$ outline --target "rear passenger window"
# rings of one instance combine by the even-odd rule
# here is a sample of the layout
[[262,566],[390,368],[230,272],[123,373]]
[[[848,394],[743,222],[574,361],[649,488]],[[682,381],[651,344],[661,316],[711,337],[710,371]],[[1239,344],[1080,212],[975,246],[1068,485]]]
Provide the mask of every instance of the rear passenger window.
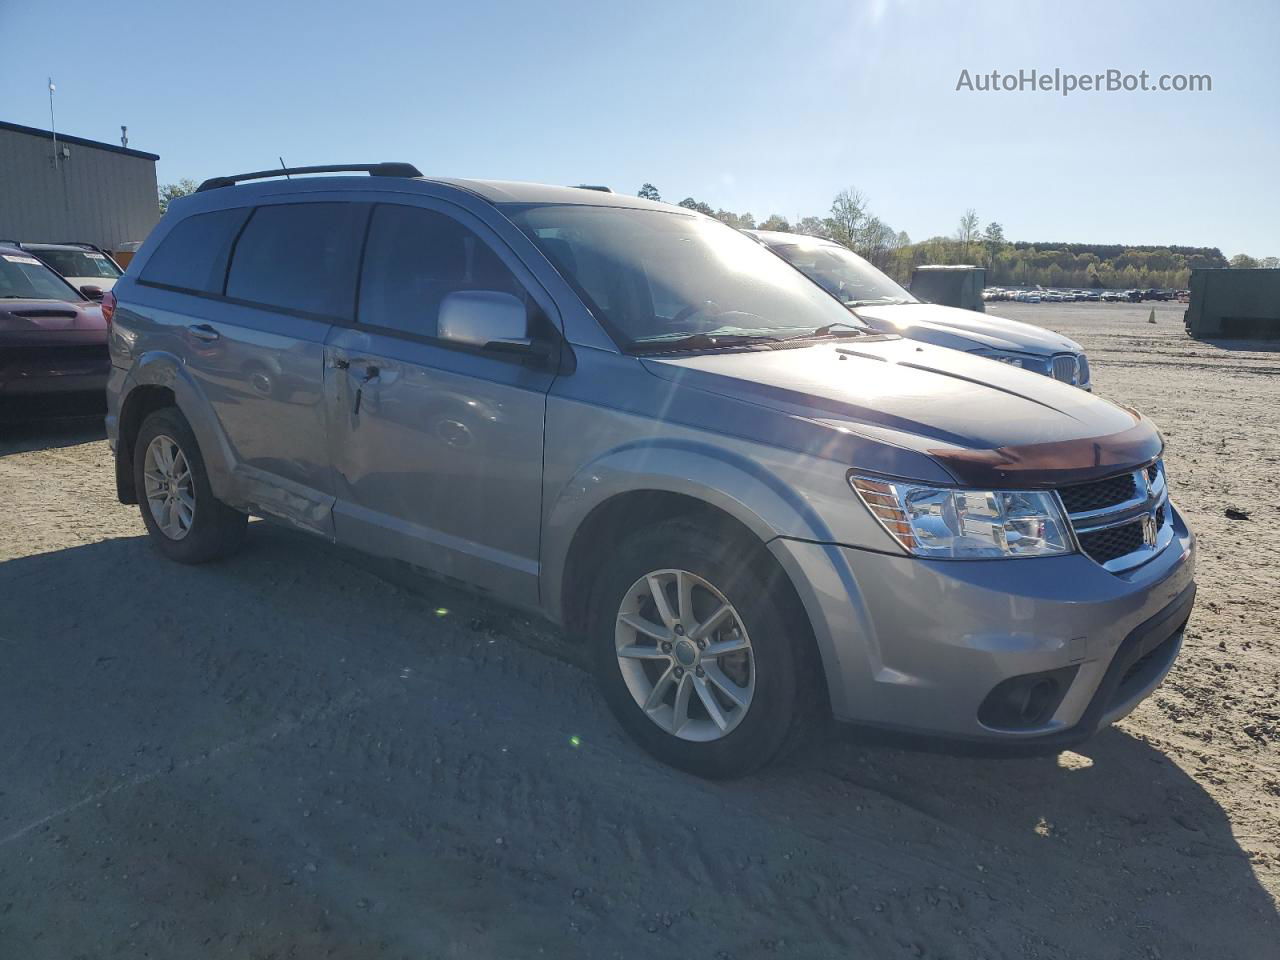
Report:
[[165,237],[140,274],[139,281],[199,292],[221,294],[226,275],[227,259],[236,236],[250,212],[250,208],[239,208],[194,215],[178,223]]
[[368,210],[366,205],[345,203],[300,203],[259,207],[254,212],[236,245],[227,281],[226,296],[269,306],[351,320],[354,298],[359,246]]
[[360,287],[359,322],[422,336],[437,337],[439,305],[449,293],[466,290],[502,291],[527,300],[523,286],[495,252],[474,232],[444,214],[409,206],[377,205],[370,226]]

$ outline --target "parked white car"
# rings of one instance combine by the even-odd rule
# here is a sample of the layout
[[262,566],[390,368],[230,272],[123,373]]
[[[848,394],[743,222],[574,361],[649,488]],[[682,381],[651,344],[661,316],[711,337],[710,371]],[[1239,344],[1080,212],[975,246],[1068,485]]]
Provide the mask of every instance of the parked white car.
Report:
[[[1044,328],[986,314],[921,301],[874,266],[839,243],[815,237],[771,231],[746,231],[853,310],[858,318],[879,331],[973,353],[1090,389],[1089,363],[1080,344]],[[1033,291],[1026,302],[1039,302],[1041,296]]]

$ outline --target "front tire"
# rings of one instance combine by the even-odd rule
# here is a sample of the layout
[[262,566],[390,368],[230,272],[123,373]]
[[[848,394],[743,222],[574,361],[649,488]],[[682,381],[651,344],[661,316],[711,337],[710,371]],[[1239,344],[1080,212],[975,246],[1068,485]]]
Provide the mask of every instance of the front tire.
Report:
[[685,519],[662,522],[623,541],[596,581],[589,609],[589,634],[597,679],[613,713],[625,730],[658,760],[697,775],[717,779],[744,776],[769,762],[798,739],[794,734],[816,700],[805,688],[809,627],[776,568],[757,546],[719,536]]
[[248,517],[214,498],[200,450],[189,424],[180,411],[171,407],[152,412],[144,421],[138,433],[133,455],[134,477],[140,511],[153,545],[165,556],[178,562],[196,564],[228,556],[239,548],[244,538]]

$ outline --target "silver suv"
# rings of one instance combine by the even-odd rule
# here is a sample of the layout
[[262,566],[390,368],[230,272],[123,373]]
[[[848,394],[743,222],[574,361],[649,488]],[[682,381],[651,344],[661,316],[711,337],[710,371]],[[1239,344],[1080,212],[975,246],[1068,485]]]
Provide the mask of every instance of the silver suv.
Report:
[[684,209],[582,188],[424,178],[406,163],[287,171],[372,174],[268,180],[284,170],[215,179],[173,205],[104,302],[110,321],[109,425],[121,501],[137,502],[154,545],[169,558],[194,564],[230,554],[242,541],[250,512],[386,558],[398,558],[545,615],[588,646],[604,695],[623,727],[660,759],[705,776],[738,776],[778,756],[810,719],[837,720],[963,740],[1053,748],[1079,740],[1129,711],[1157,686],[1176,658],[1194,597],[1192,536],[1168,498],[1160,434],[1143,416],[1056,381],[988,359],[871,331],[817,285],[740,232]]

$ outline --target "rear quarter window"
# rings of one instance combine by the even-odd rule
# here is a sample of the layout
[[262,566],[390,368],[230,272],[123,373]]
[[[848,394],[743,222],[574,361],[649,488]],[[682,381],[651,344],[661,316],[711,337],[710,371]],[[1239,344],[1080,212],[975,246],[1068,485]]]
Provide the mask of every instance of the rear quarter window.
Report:
[[225,280],[228,257],[237,234],[250,213],[250,208],[236,208],[191,216],[176,225],[165,237],[140,274],[139,281],[203,293],[221,294]]
[[278,308],[348,320],[352,319],[360,247],[369,210],[368,205],[336,202],[312,202],[257,207],[236,244],[228,276],[226,292],[227,297]]

